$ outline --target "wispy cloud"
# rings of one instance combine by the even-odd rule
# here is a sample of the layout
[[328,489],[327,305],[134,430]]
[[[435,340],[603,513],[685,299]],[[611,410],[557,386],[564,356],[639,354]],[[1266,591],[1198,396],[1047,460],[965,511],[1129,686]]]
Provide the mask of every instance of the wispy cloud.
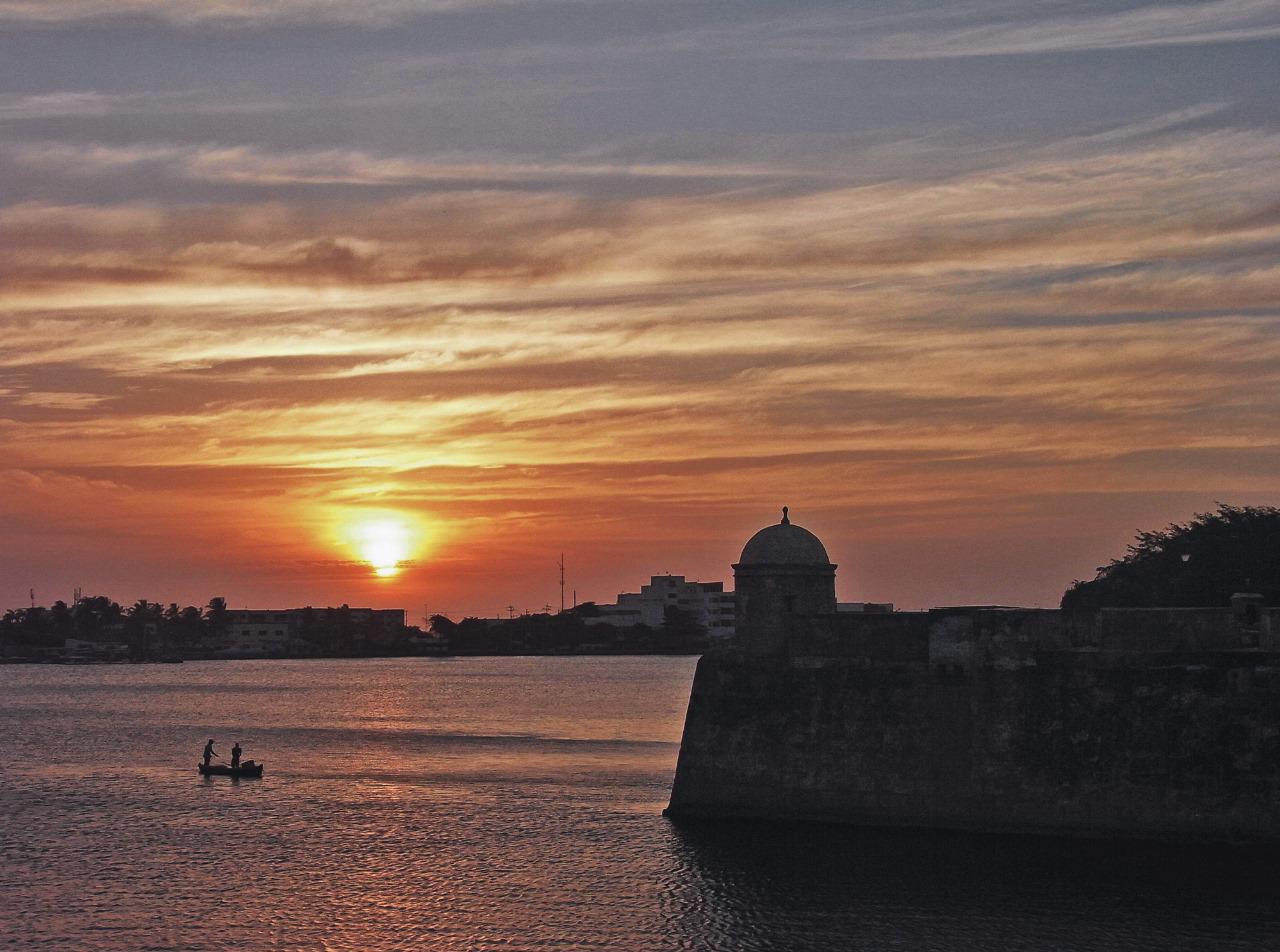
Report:
[[488,160],[432,160],[415,157],[380,156],[357,150],[333,150],[274,152],[250,146],[183,146],[166,144],[123,146],[34,143],[14,146],[10,151],[16,161],[43,168],[60,168],[65,174],[90,176],[137,167],[166,169],[173,175],[196,180],[259,186],[304,185],[407,186],[446,182],[487,183],[517,183],[586,178],[760,179],[777,178],[795,174],[789,170],[743,163],[728,165],[702,162],[625,163],[519,160],[495,158]]
[[168,0],[0,0],[0,20],[7,18],[48,23],[61,23],[126,16],[148,15],[181,24],[201,23],[211,21],[313,20],[318,18],[338,22],[386,24],[408,16],[426,13],[455,11],[501,4],[505,0],[200,0],[194,3],[175,3]]
[[896,29],[890,20],[869,31],[860,30],[856,21],[845,23],[846,30],[833,29],[838,21],[816,22],[779,30],[764,49],[791,55],[875,60],[920,59],[1029,54],[1248,41],[1280,37],[1280,10],[1268,0],[1214,0],[1192,3],[1156,3],[1114,11],[1081,11],[1076,4],[1063,3],[1035,5],[1015,18],[1008,17],[1008,7],[939,9],[936,23],[914,18],[911,30]]
[[[0,268],[8,274],[10,299],[35,300],[23,287],[46,286],[56,293],[60,281],[108,286],[189,285],[217,281],[223,294],[286,283],[353,289],[420,282],[571,282],[613,287],[687,280],[910,280],[921,290],[932,277],[952,283],[1038,275],[1057,288],[1077,282],[1065,269],[1145,267],[1156,261],[1183,261],[1201,283],[1226,283],[1221,270],[1201,262],[1244,260],[1277,239],[1277,224],[1255,216],[1280,185],[1273,159],[1280,141],[1272,134],[1227,129],[1143,137],[1136,131],[1044,146],[1005,166],[928,182],[891,182],[851,186],[772,171],[787,188],[631,199],[586,198],[567,191],[539,191],[537,181],[512,181],[513,189],[493,188],[502,170],[480,165],[451,167],[467,189],[386,198],[314,201],[304,207],[277,202],[191,208],[133,205],[104,208],[28,204],[0,210]],[[302,181],[336,163],[330,152],[265,157],[247,149],[77,149],[62,145],[28,152],[28,161],[67,162],[72,169],[145,168],[157,157],[182,156],[182,174],[215,180],[267,173]],[[345,154],[338,163],[355,181],[376,183],[409,174],[415,163]],[[601,166],[562,164],[557,172],[569,186],[600,173]],[[678,172],[722,177],[746,170],[695,167]],[[381,301],[390,306],[416,292],[388,289]],[[414,175],[439,167],[421,162]]]
[[[210,209],[13,207],[0,213],[12,304],[4,363],[11,378],[9,446],[33,465],[72,465],[95,459],[153,459],[176,437],[198,446],[206,464],[414,468],[436,461],[463,466],[525,465],[609,456],[635,464],[675,440],[693,455],[731,454],[757,431],[771,432],[771,452],[792,453],[807,445],[956,454],[1045,451],[1081,458],[1192,443],[1206,414],[1217,420],[1211,441],[1229,445],[1256,426],[1257,388],[1247,404],[1231,396],[1241,375],[1260,382],[1274,375],[1280,271],[1262,253],[1280,241],[1280,222],[1255,221],[1245,213],[1274,188],[1274,140],[1253,133],[1197,133],[1090,158],[1035,156],[1000,170],[946,181],[786,194],[599,203],[557,195],[469,192],[302,210],[279,204]],[[95,369],[80,398],[64,386],[70,365]],[[132,269],[126,294],[102,277],[103,268]]]
[[[1090,50],[1251,41],[1280,37],[1280,16],[1271,0],[1202,0],[1087,7],[1061,0],[1019,5],[987,1],[964,4],[928,3],[903,7],[874,3],[840,5],[818,2],[796,5],[782,17],[752,3],[725,10],[721,21],[664,33],[660,7],[654,4],[654,20],[644,36],[631,41],[616,35],[603,45],[569,31],[565,44],[534,44],[524,54],[569,49],[651,50],[657,47],[722,53],[732,48],[761,55],[886,60],[1037,54]],[[174,3],[167,0],[0,0],[0,20],[61,24],[144,16],[181,25],[326,22],[379,28],[428,14],[455,13],[509,6],[511,0],[204,0],[198,3]],[[568,8],[612,7],[617,1],[524,0],[526,9],[560,15]]]
[[[601,596],[654,568],[718,576],[743,536],[784,501],[827,536],[860,596],[906,601],[1040,598],[1107,557],[1134,525],[1158,524],[1218,498],[1263,502],[1280,490],[1280,307],[1280,138],[1262,74],[1220,69],[1215,51],[1178,51],[1195,75],[1153,75],[1149,47],[1260,40],[1280,35],[1274,6],[1242,0],[1143,4],[734,4],[723,8],[606,4],[210,3],[0,1],[0,38],[25,84],[0,97],[0,171],[10,188],[0,205],[0,593],[28,585],[7,564],[77,585],[221,579],[272,602],[329,598],[336,571],[346,599],[486,592],[565,536],[585,566],[579,587]],[[330,529],[344,513],[389,506],[434,528],[434,548],[401,589],[360,589]],[[1263,63],[1259,48],[1238,48],[1233,63]],[[654,553],[678,551],[687,562],[650,566]],[[1105,49],[1109,57],[1043,55]]]
[[[1258,41],[1280,37],[1280,12],[1270,0],[1210,0],[1203,2],[1159,2],[1109,9],[1056,1],[1012,6],[1006,3],[931,4],[900,10],[852,5],[835,12],[824,4],[778,16],[748,17],[733,23],[710,24],[693,29],[608,41],[613,52],[651,53],[659,49],[745,56],[783,57],[808,60],[901,61],[1043,54]],[[544,46],[542,55],[553,55],[554,46]]]

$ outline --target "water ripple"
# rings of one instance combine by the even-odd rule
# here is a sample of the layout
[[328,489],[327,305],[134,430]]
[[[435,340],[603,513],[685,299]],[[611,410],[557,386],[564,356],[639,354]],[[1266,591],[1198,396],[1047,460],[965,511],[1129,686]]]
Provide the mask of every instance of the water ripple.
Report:
[[[470,659],[454,662],[264,662],[85,669],[0,669],[0,723],[10,755],[0,767],[0,949],[113,950],[334,950],[721,952],[1076,950],[1256,950],[1280,948],[1280,894],[1273,856],[1213,851],[752,826],[676,827],[662,819],[692,667],[691,659]],[[256,781],[197,777],[194,757],[207,736],[240,740],[269,770]],[[66,701],[54,717],[42,715],[49,697]],[[228,689],[268,682],[272,690]]]

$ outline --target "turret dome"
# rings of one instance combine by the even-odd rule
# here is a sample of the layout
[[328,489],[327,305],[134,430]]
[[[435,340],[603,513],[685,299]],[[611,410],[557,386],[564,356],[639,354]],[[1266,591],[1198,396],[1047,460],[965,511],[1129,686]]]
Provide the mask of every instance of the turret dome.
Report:
[[744,566],[759,565],[782,566],[831,566],[829,557],[821,541],[811,532],[790,522],[787,507],[783,507],[783,517],[780,523],[768,526],[756,533],[744,546],[738,564]]

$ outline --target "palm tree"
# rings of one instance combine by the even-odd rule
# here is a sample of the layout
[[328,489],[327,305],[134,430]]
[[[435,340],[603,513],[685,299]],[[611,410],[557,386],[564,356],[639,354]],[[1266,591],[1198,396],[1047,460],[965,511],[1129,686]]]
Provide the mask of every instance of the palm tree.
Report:
[[229,617],[225,597],[212,597],[207,605],[204,619],[207,630],[213,637],[215,641],[221,643],[229,625]]
[[102,594],[97,596],[86,596],[77,601],[72,610],[78,635],[87,640],[100,641],[119,628],[123,615],[122,607]]
[[153,637],[158,634],[163,616],[159,603],[152,603],[145,599],[140,599],[128,610],[126,628],[133,653],[138,657],[148,657],[152,650]]
[[25,640],[22,636],[24,632],[24,616],[22,612],[13,608],[4,612],[3,616],[0,616],[0,655],[4,655],[6,646],[20,640]]

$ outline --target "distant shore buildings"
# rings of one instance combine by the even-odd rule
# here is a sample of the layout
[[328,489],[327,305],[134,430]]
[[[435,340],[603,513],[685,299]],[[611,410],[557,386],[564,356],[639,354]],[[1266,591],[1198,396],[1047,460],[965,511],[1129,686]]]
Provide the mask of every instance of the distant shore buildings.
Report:
[[642,585],[639,593],[620,593],[613,604],[597,604],[598,616],[586,618],[587,626],[602,625],[629,627],[641,624],[656,628],[663,625],[672,609],[687,613],[692,620],[706,629],[709,640],[726,641],[734,635],[735,598],[733,592],[725,592],[723,582],[702,582],[689,580],[683,575],[652,575],[649,584]]
[[[641,586],[639,593],[619,593],[614,603],[595,605],[599,615],[585,618],[587,626],[606,625],[619,628],[643,625],[656,628],[664,624],[672,608],[685,613],[693,621],[706,629],[709,643],[713,645],[731,643],[736,631],[737,595],[724,590],[724,582],[689,581],[685,576],[667,574],[651,576],[649,583]],[[835,606],[839,613],[893,612],[893,603],[864,602],[840,602]]]
[[225,644],[218,650],[219,655],[241,657],[268,657],[295,654],[317,640],[321,633],[332,633],[331,637],[351,641],[355,648],[393,645],[405,634],[407,613],[404,609],[342,608],[241,609],[227,611]]
[[442,654],[448,650],[447,640],[406,624],[406,610],[341,606],[279,609],[228,609],[224,598],[213,598],[205,609],[140,601],[126,609],[105,596],[77,597],[73,603],[55,602],[52,607],[34,606],[6,611],[0,617],[0,661],[70,663],[230,658],[349,657]]

